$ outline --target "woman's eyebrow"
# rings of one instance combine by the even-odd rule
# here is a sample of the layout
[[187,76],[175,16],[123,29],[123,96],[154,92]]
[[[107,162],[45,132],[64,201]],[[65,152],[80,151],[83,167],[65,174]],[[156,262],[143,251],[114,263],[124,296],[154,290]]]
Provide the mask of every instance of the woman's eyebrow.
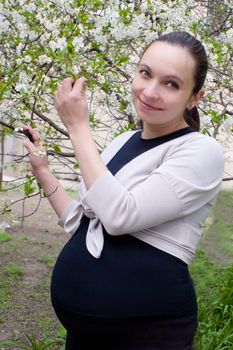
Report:
[[152,72],[151,68],[147,65],[143,63],[139,63],[138,67],[141,68],[146,68],[144,69],[149,70],[147,71],[151,73]]

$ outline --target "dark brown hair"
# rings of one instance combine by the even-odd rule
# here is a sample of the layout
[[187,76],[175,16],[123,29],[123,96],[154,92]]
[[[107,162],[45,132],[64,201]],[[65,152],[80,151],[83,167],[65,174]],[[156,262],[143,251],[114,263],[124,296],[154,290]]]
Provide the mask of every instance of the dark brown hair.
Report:
[[[200,91],[203,86],[205,81],[208,68],[208,62],[207,55],[205,49],[200,41],[190,34],[184,31],[178,31],[176,32],[172,32],[161,36],[152,41],[144,50],[141,57],[152,44],[156,42],[166,42],[172,45],[180,46],[187,49],[194,59],[196,64],[196,68],[194,74],[194,81],[195,83],[192,94],[196,94]],[[186,107],[184,114],[184,118],[188,125],[199,132],[200,126],[200,122],[199,113],[196,106],[190,110]]]

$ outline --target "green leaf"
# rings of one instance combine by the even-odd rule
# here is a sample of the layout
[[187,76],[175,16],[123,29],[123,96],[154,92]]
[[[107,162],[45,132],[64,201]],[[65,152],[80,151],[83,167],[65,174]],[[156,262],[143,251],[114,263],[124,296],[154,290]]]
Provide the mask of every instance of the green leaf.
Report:
[[76,163],[73,165],[73,169],[79,169],[79,167],[78,163]]
[[118,64],[121,65],[127,63],[129,60],[129,56],[122,56],[119,61]]
[[30,180],[26,182],[23,187],[24,188],[24,192],[26,196],[30,196],[34,191],[35,193],[35,187],[32,181]]
[[57,145],[53,145],[53,148],[56,153],[61,153],[62,152],[60,147]]

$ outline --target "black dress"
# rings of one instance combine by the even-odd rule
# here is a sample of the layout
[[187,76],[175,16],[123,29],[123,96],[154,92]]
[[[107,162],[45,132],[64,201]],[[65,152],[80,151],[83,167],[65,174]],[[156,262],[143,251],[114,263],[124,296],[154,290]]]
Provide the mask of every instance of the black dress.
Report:
[[[109,235],[103,227],[104,239],[104,248],[99,259],[94,258],[87,250],[85,238],[90,220],[84,216],[79,227],[60,253],[54,268],[51,285],[51,297],[53,306],[61,322],[68,331],[66,350],[90,349],[93,343],[96,349],[121,350],[125,349],[191,350],[194,336],[197,325],[197,306],[195,292],[187,264],[181,260],[130,235],[114,236]],[[107,165],[114,176],[118,170],[135,157],[153,147],[193,131],[191,128],[185,128],[165,136],[148,140],[141,139],[141,132],[135,133],[124,145]]]

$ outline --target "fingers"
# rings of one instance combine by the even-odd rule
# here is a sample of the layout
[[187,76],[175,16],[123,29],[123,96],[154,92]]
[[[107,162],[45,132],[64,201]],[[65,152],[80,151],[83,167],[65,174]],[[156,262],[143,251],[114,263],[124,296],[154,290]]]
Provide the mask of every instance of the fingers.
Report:
[[24,134],[26,134],[32,143],[33,143],[38,146],[42,146],[43,145],[42,141],[39,136],[37,132],[33,128],[29,126],[23,125],[22,127]]
[[35,140],[37,141],[32,142],[28,139],[23,142],[23,146],[27,149],[30,154],[32,154],[38,150],[43,150],[43,143],[41,139]]
[[88,107],[86,93],[86,79],[83,77],[75,81],[74,79],[70,78],[65,79],[59,87],[55,95],[55,106],[57,110],[59,116],[65,127],[69,130],[75,125],[82,122],[89,123],[89,118]]
[[80,78],[76,80],[72,78],[68,78],[64,79],[62,83],[59,86],[55,95],[56,96],[60,97],[65,94],[70,94],[68,93],[73,92],[75,95],[78,94],[84,95],[85,93],[87,80],[83,77]]
[[62,95],[66,93],[70,93],[72,90],[73,86],[75,82],[75,79],[71,78],[67,78],[62,81],[62,82],[58,87],[56,94]]
[[33,143],[28,140],[25,140],[23,143],[23,145],[27,150],[30,154],[34,154],[32,153],[34,152],[38,149],[37,148]]
[[86,86],[87,82],[86,78],[82,77],[75,81],[74,85],[73,86],[73,92],[78,95],[85,95],[86,90]]
[[42,158],[46,156],[47,156],[47,154],[46,150],[40,147],[36,147],[33,143],[28,140],[27,140],[23,142],[23,145],[27,150],[30,156],[34,156]]
[[67,92],[72,91],[73,86],[75,82],[75,79],[73,78],[66,78],[65,80],[64,78],[62,85],[62,89]]

